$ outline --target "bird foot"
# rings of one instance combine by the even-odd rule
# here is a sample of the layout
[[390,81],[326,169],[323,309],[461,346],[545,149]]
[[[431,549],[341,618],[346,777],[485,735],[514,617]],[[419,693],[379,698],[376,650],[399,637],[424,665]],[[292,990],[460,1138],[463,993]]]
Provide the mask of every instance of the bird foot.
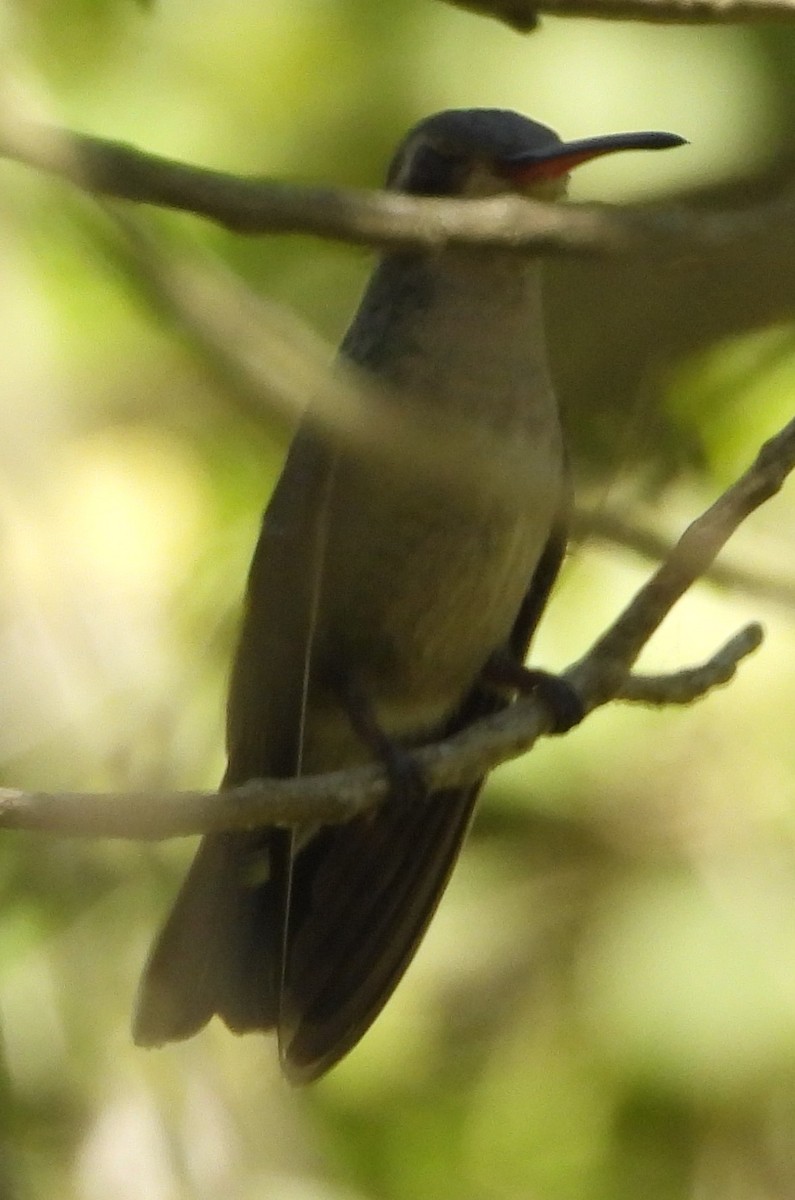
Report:
[[484,669],[483,678],[486,683],[497,687],[509,689],[524,695],[536,694],[550,711],[553,722],[552,733],[563,734],[581,722],[585,714],[583,703],[571,684],[561,676],[535,668],[529,668],[513,659],[507,654],[498,652],[491,656]]
[[428,786],[423,772],[410,751],[385,732],[379,723],[373,706],[365,692],[349,679],[338,690],[354,730],[384,768],[390,784],[390,798],[401,804],[414,804],[424,802],[429,794]]

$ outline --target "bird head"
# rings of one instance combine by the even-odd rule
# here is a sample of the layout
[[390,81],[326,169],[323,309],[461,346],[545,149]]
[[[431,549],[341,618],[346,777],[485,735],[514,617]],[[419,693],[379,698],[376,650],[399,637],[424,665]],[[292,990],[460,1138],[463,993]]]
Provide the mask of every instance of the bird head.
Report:
[[565,195],[569,174],[576,167],[599,156],[625,150],[659,150],[684,144],[685,139],[670,133],[652,131],[612,134],[565,142],[551,129],[512,111],[495,109],[447,110],[424,119],[407,134],[394,156],[387,175],[387,188],[416,195],[455,197],[483,197],[513,192],[544,200],[555,200]]

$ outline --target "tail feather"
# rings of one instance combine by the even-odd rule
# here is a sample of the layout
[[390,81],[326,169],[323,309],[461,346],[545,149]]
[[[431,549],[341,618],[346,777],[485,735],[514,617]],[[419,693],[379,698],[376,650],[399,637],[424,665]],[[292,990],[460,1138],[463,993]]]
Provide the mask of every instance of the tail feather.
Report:
[[464,838],[479,788],[475,786],[439,793],[409,809],[389,803],[373,815],[321,831],[295,861],[292,888],[291,921],[279,1031],[282,1064],[286,1074],[294,1083],[305,1083],[324,1073],[359,1040],[386,1003],[419,945],[441,897]]
[[205,837],[169,916],[153,948],[141,981],[133,1025],[135,1043],[149,1047],[193,1036],[217,1012],[234,1032],[273,1028],[278,1018],[283,900],[277,893],[283,891],[273,864],[278,861],[278,832],[259,832],[248,834],[218,834]]

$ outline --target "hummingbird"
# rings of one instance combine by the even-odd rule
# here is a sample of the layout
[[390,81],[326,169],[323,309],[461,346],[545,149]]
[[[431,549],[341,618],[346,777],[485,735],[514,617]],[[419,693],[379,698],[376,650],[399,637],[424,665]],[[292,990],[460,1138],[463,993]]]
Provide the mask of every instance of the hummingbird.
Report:
[[[452,734],[510,702],[517,690],[555,679],[522,667],[565,553],[570,492],[564,441],[545,350],[540,260],[493,247],[449,246],[441,249],[389,248],[382,253],[338,353],[378,384],[384,403],[431,433],[443,453],[445,434],[467,431],[495,479],[510,480],[508,489],[452,487],[448,471],[415,473],[409,455],[372,456],[320,420],[309,403],[265,513],[248,578],[243,620],[228,693],[226,789],[262,777],[293,777],[377,761],[387,769],[391,793],[381,807],[344,824],[215,833],[205,836],[148,959],[139,990],[133,1032],[138,1045],[158,1045],[192,1036],[217,1014],[234,1033],[276,1030],[282,1070],[294,1084],[318,1079],[354,1047],[383,1008],[413,957],[441,898],[465,838],[482,782],[428,794],[410,751]],[[387,189],[429,197],[485,197],[511,193],[547,200],[563,198],[571,169],[610,152],[672,148],[685,140],[664,132],[633,132],[565,141],[549,128],[510,110],[443,110],[421,121],[403,138],[387,171]],[[576,722],[577,713],[550,689],[558,729]]]

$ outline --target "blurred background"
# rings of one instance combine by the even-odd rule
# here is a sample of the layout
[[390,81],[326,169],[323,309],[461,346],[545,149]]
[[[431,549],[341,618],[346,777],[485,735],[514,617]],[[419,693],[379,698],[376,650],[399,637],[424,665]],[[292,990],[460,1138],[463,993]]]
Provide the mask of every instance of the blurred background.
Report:
[[[193,843],[82,842],[11,832],[0,839],[0,1196],[120,1200],[275,1197],[291,1200],[492,1200],[775,1200],[795,1196],[795,672],[795,483],[732,542],[725,559],[755,576],[732,587],[703,584],[681,603],[644,656],[647,669],[674,669],[702,659],[747,620],[762,619],[768,640],[731,686],[690,709],[655,712],[614,706],[493,775],[463,859],[425,943],[386,1011],[351,1057],[318,1086],[296,1093],[280,1080],[269,1039],[237,1039],[215,1024],[189,1043],[155,1052],[132,1047],[128,1019],[145,953],[193,850]],[[107,213],[71,189],[16,164],[0,163],[0,783],[48,790],[214,787],[223,769],[223,695],[249,553],[286,444],[286,429],[256,409],[232,366],[157,292]],[[4,86],[27,107],[68,126],[211,167],[301,181],[376,186],[405,128],[436,108],[483,105],[516,108],[572,137],[637,128],[672,129],[692,144],[672,154],[609,157],[575,175],[573,198],[738,208],[772,193],[795,161],[795,30],[770,26],[684,29],[550,18],[529,38],[434,0],[161,0],[146,9],[128,0],[0,0]],[[614,515],[670,540],[750,462],[760,442],[791,416],[795,394],[795,234],[770,219],[738,249],[635,262],[550,262],[549,334],[585,519],[600,529]],[[289,307],[333,345],[340,338],[372,261],[369,253],[305,238],[238,238],[186,216],[137,213],[162,249]],[[649,573],[647,560],[601,533],[575,543],[536,646],[536,661],[555,669],[576,659]]]

